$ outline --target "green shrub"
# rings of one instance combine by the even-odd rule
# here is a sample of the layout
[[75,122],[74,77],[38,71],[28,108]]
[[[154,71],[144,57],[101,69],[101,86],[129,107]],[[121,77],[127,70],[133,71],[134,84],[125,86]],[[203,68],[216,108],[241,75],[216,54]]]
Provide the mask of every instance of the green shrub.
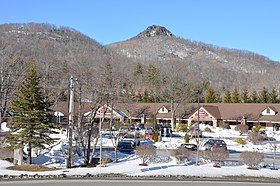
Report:
[[158,142],[159,138],[159,133],[156,129],[156,131],[154,131],[152,138],[154,142]]
[[188,134],[186,133],[184,137],[184,139],[185,143],[189,143],[189,141],[190,139]]
[[242,139],[243,138],[237,138],[233,141],[243,145],[247,144],[247,141]]
[[258,126],[254,126],[252,129],[252,133],[253,132],[259,131],[262,127],[261,125],[256,125]]
[[208,127],[207,127],[203,130],[206,132],[212,132],[212,130]]
[[181,131],[185,132],[188,131],[189,128],[187,124],[178,124],[176,128],[177,131]]

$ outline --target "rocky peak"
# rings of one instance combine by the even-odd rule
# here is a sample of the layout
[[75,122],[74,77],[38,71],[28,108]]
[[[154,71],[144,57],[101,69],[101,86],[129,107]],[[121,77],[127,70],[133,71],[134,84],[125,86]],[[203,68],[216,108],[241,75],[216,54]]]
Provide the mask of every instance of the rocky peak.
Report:
[[174,35],[171,32],[164,27],[155,25],[151,25],[153,26],[150,26],[145,30],[137,35],[136,37],[147,37],[162,36],[167,36],[171,37]]

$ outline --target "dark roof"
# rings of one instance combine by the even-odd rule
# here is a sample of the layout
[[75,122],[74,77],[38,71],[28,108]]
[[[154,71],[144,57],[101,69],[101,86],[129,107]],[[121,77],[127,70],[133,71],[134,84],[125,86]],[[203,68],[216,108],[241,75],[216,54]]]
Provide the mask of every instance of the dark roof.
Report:
[[[240,120],[244,117],[246,117],[248,121],[256,121],[260,120],[265,121],[276,121],[280,122],[280,114],[276,111],[280,110],[280,104],[264,103],[204,103],[200,103],[200,107],[204,107],[204,109],[217,119],[230,120]],[[148,117],[150,117],[156,113],[158,118],[171,118],[171,112],[163,114],[157,113],[162,106],[165,106],[168,110],[169,103],[131,103],[127,104],[123,103],[114,103],[114,109],[118,110],[124,113],[128,116],[131,114],[132,117],[142,117],[144,113]],[[187,103],[185,104],[180,104],[177,109],[175,113],[176,117],[182,117],[187,118],[191,116],[197,109],[198,103]],[[51,108],[55,111],[58,111],[68,115],[68,102],[58,102]],[[268,107],[277,113],[275,116],[261,116],[261,112],[268,108]],[[81,110],[82,115],[90,110],[90,103],[82,103]],[[78,103],[75,102],[74,107],[75,116],[78,114]]]

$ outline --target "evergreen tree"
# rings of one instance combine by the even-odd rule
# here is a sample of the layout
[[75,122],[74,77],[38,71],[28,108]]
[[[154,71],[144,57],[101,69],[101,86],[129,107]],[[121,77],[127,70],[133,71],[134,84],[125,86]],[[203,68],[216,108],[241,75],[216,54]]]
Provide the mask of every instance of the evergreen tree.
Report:
[[154,88],[155,88],[159,85],[160,79],[160,73],[159,69],[158,69],[154,66],[151,64],[149,64],[146,75],[146,80],[147,84],[153,87]]
[[276,91],[275,87],[274,87],[269,94],[269,102],[272,103],[278,103],[279,101],[278,96],[279,96],[277,91]]
[[136,82],[138,87],[142,86],[143,75],[144,71],[143,73],[143,68],[141,64],[139,63],[137,63],[134,69],[133,74],[133,78]]
[[247,88],[244,88],[241,95],[241,102],[244,103],[250,103],[250,98],[249,93]]
[[237,87],[235,87],[233,92],[232,95],[232,103],[240,103],[240,96],[239,91]]
[[12,112],[15,114],[12,119],[10,127],[11,133],[8,137],[7,140],[12,147],[16,148],[20,148],[22,149],[25,144],[27,146],[28,156],[28,163],[31,164],[32,162],[32,155],[31,157],[32,148],[37,147],[44,148],[44,145],[52,143],[54,141],[48,136],[52,131],[50,120],[49,108],[52,104],[48,99],[47,95],[44,95],[42,86],[40,84],[40,78],[37,74],[36,68],[34,64],[32,64],[26,77],[23,81],[21,85],[18,89],[15,100],[12,100]]
[[224,97],[224,103],[231,103],[232,101],[231,96],[231,92],[228,90],[226,90]]
[[146,103],[152,102],[150,97],[149,94],[148,90],[146,89],[145,89],[142,96],[142,100],[145,104]]
[[218,96],[219,97],[215,91],[212,87],[209,87],[206,92],[205,101],[207,103],[217,103],[219,100]]
[[143,74],[143,68],[141,64],[139,63],[137,63],[135,67],[133,72],[133,76],[134,78],[138,78],[138,76],[142,76]]
[[254,90],[251,95],[251,102],[254,103],[258,103],[259,101],[257,100],[259,100],[257,91],[255,90]]
[[259,98],[259,102],[262,103],[268,103],[269,99],[269,93],[267,88],[265,87],[264,86],[260,93]]

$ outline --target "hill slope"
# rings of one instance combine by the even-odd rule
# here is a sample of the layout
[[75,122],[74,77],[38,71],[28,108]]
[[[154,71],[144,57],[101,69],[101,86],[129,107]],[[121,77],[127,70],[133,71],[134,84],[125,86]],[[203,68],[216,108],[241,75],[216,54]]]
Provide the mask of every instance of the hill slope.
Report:
[[136,63],[143,64],[145,69],[150,63],[159,68],[165,77],[169,77],[172,70],[190,82],[201,82],[205,80],[209,81],[213,87],[231,87],[236,86],[251,88],[260,89],[264,86],[268,88],[274,87],[278,88],[280,80],[278,73],[280,70],[280,63],[274,62],[263,56],[251,52],[239,50],[223,48],[177,37],[170,31],[163,27],[154,25],[148,28],[131,39],[103,46],[94,40],[73,29],[64,27],[58,27],[53,25],[29,23],[30,24],[6,24],[0,25],[0,62],[4,64],[11,58],[19,57],[24,58],[32,57],[37,62],[41,73],[45,79],[45,86],[58,92],[67,90],[70,75],[77,77],[85,85],[87,89],[91,89],[98,81],[102,80],[102,76],[100,68],[104,68],[105,62],[110,62],[113,67],[114,77],[115,83],[122,87],[129,84],[134,84],[132,73]]
[[254,88],[259,89],[264,86],[269,87],[277,85],[280,79],[277,74],[280,69],[280,63],[272,61],[265,57],[248,51],[223,48],[177,37],[164,27],[154,25],[149,27],[144,31],[132,38],[125,41],[110,44],[105,47],[121,55],[125,56],[135,63],[147,64],[151,63],[156,64],[159,68],[169,70],[171,65],[176,68],[180,73],[191,81],[209,80],[213,86],[223,86],[230,87],[234,85],[241,86],[241,87],[245,85],[249,88]]

